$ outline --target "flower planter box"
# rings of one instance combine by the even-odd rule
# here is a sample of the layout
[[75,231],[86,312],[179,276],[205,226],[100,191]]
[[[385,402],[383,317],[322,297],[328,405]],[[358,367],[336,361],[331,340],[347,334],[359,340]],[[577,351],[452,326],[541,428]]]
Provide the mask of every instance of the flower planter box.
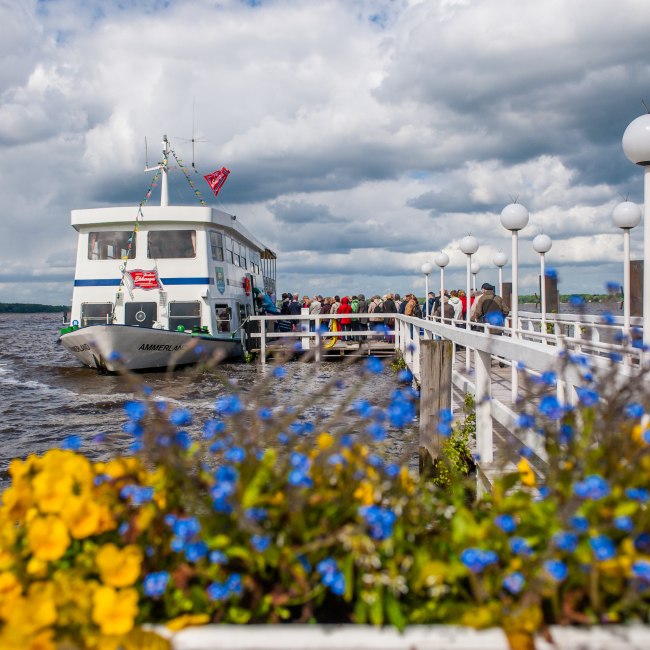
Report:
[[[174,634],[168,634],[174,650],[475,650],[509,650],[510,646],[502,629],[477,630],[458,626],[411,626],[401,633],[392,628],[379,629],[367,626],[341,625],[261,625],[251,626],[210,625],[200,627],[188,628]],[[540,637],[536,638],[535,650],[648,650],[650,646],[650,627],[638,625],[587,628],[553,627],[550,631],[552,643]]]

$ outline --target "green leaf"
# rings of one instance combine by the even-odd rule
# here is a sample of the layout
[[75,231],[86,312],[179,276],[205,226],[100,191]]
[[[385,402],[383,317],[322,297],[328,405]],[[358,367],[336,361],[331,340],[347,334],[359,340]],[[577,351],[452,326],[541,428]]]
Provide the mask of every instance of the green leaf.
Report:
[[403,613],[399,603],[391,592],[387,591],[385,595],[385,608],[387,617],[389,622],[401,631],[406,627],[407,620]]
[[244,624],[248,623],[251,617],[251,612],[248,610],[241,607],[231,606],[228,610],[228,619],[234,623],[239,624]]
[[368,619],[368,609],[367,605],[363,600],[359,599],[355,604],[354,609],[354,622],[359,625],[363,625],[367,623]]
[[379,587],[375,593],[376,598],[369,608],[369,616],[371,624],[378,627],[383,625],[384,619],[383,588]]
[[343,572],[345,579],[345,592],[343,597],[346,602],[350,602],[354,595],[354,559],[352,554],[348,554],[343,563]]
[[256,504],[261,490],[269,483],[276,458],[274,450],[268,449],[260,463],[257,471],[247,484],[242,496],[241,502],[244,509],[252,507]]

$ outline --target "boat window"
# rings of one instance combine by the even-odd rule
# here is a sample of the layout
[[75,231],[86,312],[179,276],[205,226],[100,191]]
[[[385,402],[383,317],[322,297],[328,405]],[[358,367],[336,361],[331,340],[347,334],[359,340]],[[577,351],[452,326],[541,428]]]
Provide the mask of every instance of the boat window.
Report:
[[196,230],[161,230],[161,231],[148,231],[148,246],[147,257],[156,259],[175,258],[192,258],[196,257]]
[[246,269],[247,267],[247,262],[246,247],[240,244],[239,247],[239,258],[240,256],[239,265],[240,267]]
[[122,259],[127,257],[131,259],[135,258],[136,244],[133,231],[100,231],[98,232],[90,232],[88,236],[88,259],[93,260],[111,260]]
[[154,302],[127,302],[125,305],[125,325],[148,328],[152,328],[157,318],[158,303]]
[[223,238],[221,233],[212,231],[210,233],[210,239],[212,256],[213,260],[218,261],[224,261],[223,244]]
[[191,331],[195,326],[201,327],[201,306],[198,301],[186,302],[181,302],[175,301],[169,303],[169,329],[173,331],[177,330],[179,326],[183,326],[186,331]]
[[225,304],[215,304],[215,311],[217,323],[217,332],[231,332],[231,315],[232,311],[229,305]]
[[82,303],[81,308],[81,322],[82,326],[101,324],[106,324],[111,322],[113,313],[113,303]]
[[231,237],[226,236],[225,239],[226,256],[226,261],[231,263],[235,263],[233,248],[235,244]]
[[261,263],[260,253],[257,251],[250,250],[250,263],[252,272],[258,274],[260,273]]

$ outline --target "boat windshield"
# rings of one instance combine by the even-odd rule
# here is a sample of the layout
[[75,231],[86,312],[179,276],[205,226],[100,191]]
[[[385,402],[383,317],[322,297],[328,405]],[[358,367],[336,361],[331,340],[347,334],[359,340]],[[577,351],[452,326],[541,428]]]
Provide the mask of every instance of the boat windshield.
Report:
[[160,231],[149,231],[148,236],[147,257],[156,259],[175,258],[192,258],[196,257],[196,230],[162,230]]
[[128,256],[129,259],[134,259],[136,251],[136,243],[132,231],[101,231],[97,232],[90,232],[88,236],[88,260],[110,260],[123,259]]

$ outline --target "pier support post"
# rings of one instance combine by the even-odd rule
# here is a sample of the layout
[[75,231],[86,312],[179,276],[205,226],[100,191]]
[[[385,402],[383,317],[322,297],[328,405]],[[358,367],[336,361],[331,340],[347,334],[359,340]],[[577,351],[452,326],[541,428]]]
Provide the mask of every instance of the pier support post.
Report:
[[475,355],[476,382],[475,389],[476,436],[478,453],[480,458],[480,462],[489,463],[493,462],[493,435],[491,405],[491,379],[490,375],[491,361],[491,353],[483,352],[476,350]]
[[439,414],[441,409],[451,409],[452,373],[452,342],[448,340],[421,340],[420,345],[420,386],[421,390],[420,405],[419,466],[420,474],[430,474],[439,455],[444,441],[443,437],[438,431]]

